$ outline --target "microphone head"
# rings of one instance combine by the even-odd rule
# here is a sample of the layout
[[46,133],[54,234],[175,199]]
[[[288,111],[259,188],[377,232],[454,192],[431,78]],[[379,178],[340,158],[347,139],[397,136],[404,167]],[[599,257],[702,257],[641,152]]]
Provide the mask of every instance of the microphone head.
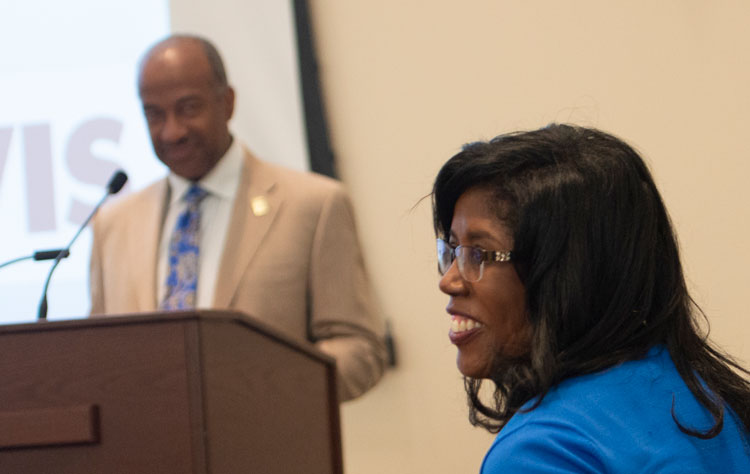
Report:
[[108,192],[110,194],[115,194],[119,192],[127,181],[128,178],[125,172],[119,169],[112,177],[109,182],[107,186]]

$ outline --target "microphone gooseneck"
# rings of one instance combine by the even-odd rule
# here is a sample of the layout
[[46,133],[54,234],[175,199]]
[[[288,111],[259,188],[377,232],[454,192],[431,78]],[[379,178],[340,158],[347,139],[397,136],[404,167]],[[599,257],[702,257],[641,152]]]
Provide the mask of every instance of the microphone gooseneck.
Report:
[[88,216],[65,248],[61,250],[54,256],[54,260],[46,279],[38,311],[37,320],[46,320],[48,306],[47,301],[47,293],[52,274],[61,260],[69,255],[69,250],[80,234],[86,227],[90,221],[109,196],[115,194],[121,190],[128,178],[125,172],[118,170],[112,177],[107,185],[107,191]]

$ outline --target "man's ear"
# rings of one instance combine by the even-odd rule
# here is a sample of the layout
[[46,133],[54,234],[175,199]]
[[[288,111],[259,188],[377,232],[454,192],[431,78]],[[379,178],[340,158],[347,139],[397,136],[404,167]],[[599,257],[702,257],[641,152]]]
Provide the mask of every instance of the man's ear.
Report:
[[227,86],[224,95],[223,99],[225,104],[226,118],[227,121],[232,118],[234,109],[235,99],[235,94],[234,90],[231,86]]

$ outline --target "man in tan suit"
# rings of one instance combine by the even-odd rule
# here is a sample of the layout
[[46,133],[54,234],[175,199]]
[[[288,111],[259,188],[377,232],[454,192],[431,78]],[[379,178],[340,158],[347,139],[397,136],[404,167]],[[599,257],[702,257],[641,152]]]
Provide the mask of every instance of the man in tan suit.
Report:
[[170,235],[185,204],[180,200],[194,183],[209,193],[200,203],[199,248],[195,305],[199,308],[233,309],[243,311],[292,336],[313,342],[318,348],[336,359],[339,376],[339,396],[342,401],[361,395],[381,378],[385,362],[382,320],[373,313],[371,294],[357,237],[351,203],[338,182],[321,176],[293,171],[260,161],[231,136],[227,123],[233,113],[234,91],[228,84],[220,56],[210,42],[198,37],[174,36],[154,45],[145,55],[140,67],[138,86],[155,153],[170,170],[169,176],[134,194],[105,206],[95,218],[90,278],[92,315],[117,314],[159,310],[168,290],[165,281],[169,273]]

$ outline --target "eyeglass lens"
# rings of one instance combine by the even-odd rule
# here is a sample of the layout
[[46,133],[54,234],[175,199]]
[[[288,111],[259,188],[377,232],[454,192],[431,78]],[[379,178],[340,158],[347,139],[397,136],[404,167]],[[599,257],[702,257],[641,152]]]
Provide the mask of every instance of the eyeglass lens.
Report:
[[459,272],[464,279],[471,282],[476,282],[482,278],[484,264],[482,252],[479,248],[459,246],[454,248],[441,239],[437,239],[438,261],[438,266],[441,274],[445,274],[448,270],[454,259],[458,260],[458,266]]

